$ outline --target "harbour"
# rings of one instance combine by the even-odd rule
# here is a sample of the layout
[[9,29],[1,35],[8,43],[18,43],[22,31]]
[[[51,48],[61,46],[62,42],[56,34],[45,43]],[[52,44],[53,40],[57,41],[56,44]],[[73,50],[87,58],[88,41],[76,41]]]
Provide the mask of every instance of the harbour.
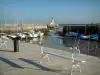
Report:
[[[81,75],[88,74],[94,75],[96,73],[100,71],[95,68],[93,69],[96,69],[92,72],[88,69],[88,65],[90,66],[89,68],[91,68],[95,63],[96,65],[94,66],[100,65],[98,64],[100,61],[99,62],[100,52],[100,42],[95,40],[94,41],[89,39],[81,39],[79,35],[74,31],[72,29],[69,31],[70,30],[65,30],[66,32],[64,33],[64,25],[63,27],[59,26],[58,28],[55,28],[54,25],[53,26],[51,25],[49,29],[47,25],[47,28],[43,29],[43,27],[42,27],[39,29],[33,29],[31,26],[32,29],[23,30],[23,28],[19,31],[15,31],[9,30],[12,32],[10,33],[6,33],[3,31],[5,33],[0,33],[0,60],[4,63],[0,63],[4,66],[4,68],[0,68],[2,70],[0,73],[2,75],[9,75],[12,73],[9,71],[12,71],[14,75],[16,75],[19,69],[19,75],[24,73],[22,69],[24,69],[25,72],[26,70],[26,75],[29,71],[29,68],[30,68],[30,74],[34,73],[32,71],[33,69],[35,72],[35,74],[42,75],[40,74],[45,74],[47,73],[43,73],[43,71],[48,73],[49,74],[53,74],[53,75],[57,74],[64,75],[62,74],[74,75],[72,74],[76,75],[81,73]],[[11,69],[16,68],[16,70],[10,70],[7,65],[6,67],[5,64],[5,63],[9,65]],[[64,34],[66,33],[71,33],[66,36],[64,36],[60,35],[60,33]],[[36,69],[38,69],[42,72],[41,73],[37,73]],[[29,67],[29,63],[30,65],[34,65],[34,67],[31,66]],[[66,68],[65,66],[65,62],[67,62]],[[56,62],[60,62],[59,63],[55,63],[55,61],[56,59]],[[54,24],[52,22],[49,24]],[[78,30],[79,29],[74,29],[74,30]],[[80,31],[83,31],[80,29],[79,27]],[[22,62],[24,62],[24,66],[23,64]],[[78,72],[76,71],[75,70],[78,70]],[[86,68],[84,66],[85,64]],[[86,72],[84,73],[83,73],[84,71]],[[38,26],[36,27],[39,28]],[[69,29],[68,27],[67,29]],[[44,32],[42,31],[44,30]],[[88,70],[86,71],[84,70]],[[48,31],[45,31],[46,30]],[[91,30],[90,31],[91,33]],[[14,60],[16,61],[13,61]],[[28,67],[25,67],[26,66]],[[76,68],[77,66],[77,69]]]
[[[20,33],[18,32],[5,35],[4,33],[1,33],[0,42],[0,58],[1,64],[0,66],[4,66],[2,67],[4,68],[0,67],[0,74],[3,75],[11,75],[12,72],[15,75],[20,74],[18,75],[24,74],[28,74],[32,75],[35,71],[35,74],[39,75],[44,74],[44,75],[48,73],[48,74],[57,75],[62,75],[66,74],[70,75],[74,74],[75,75],[79,74],[84,75],[84,74],[89,75],[87,74],[93,75],[98,72],[99,74],[99,70],[96,68],[97,64],[99,69],[100,68],[99,66],[100,60],[99,62],[100,52],[100,44],[98,41],[84,40],[81,39],[76,37],[76,34],[75,37],[71,37],[59,36],[58,29],[50,29],[45,35],[44,33],[38,30],[36,30],[30,29],[32,30],[25,31]],[[26,36],[26,32],[28,35],[26,38],[21,38],[23,33],[25,33]],[[73,66],[77,64],[82,67],[79,68],[76,66],[78,68],[73,67],[73,71],[71,68]],[[92,69],[92,68],[93,64],[96,67]],[[78,63],[74,64],[72,63],[75,62],[78,61]],[[35,34],[39,36],[34,37],[33,37]],[[89,71],[91,70],[94,70],[93,72]],[[73,57],[74,53],[76,55]],[[29,36],[29,35],[33,35],[31,36]],[[91,69],[89,69],[87,68],[91,68]],[[40,72],[37,71],[39,70]],[[54,30],[58,30],[56,31]],[[41,34],[43,33],[43,35]],[[82,63],[81,61],[82,59]],[[67,65],[66,63],[67,61]],[[38,34],[39,32],[39,35]],[[7,38],[9,39],[6,39]],[[76,49],[73,49],[74,48]],[[24,71],[26,72],[23,72]]]
[[[18,38],[19,36],[19,40],[22,41],[29,43],[38,44],[39,44],[39,41],[43,41],[44,46],[51,47],[59,49],[66,51],[69,51],[65,49],[67,48],[66,47],[74,46],[76,43],[78,47],[79,45],[79,48],[82,54],[90,55],[95,56],[99,58],[100,54],[99,47],[100,49],[100,42],[99,42],[97,37],[97,40],[83,39],[81,38],[81,34],[77,35],[75,34],[78,34],[73,32],[77,32],[74,30],[78,30],[78,33],[82,33],[83,31],[83,34],[85,30],[85,32],[87,31],[86,35],[87,34],[89,34],[89,32],[92,32],[92,34],[96,34],[95,31],[99,31],[99,25],[92,25],[86,26],[87,28],[86,27],[85,29],[85,24],[82,25],[78,24],[75,25],[74,23],[73,26],[71,23],[71,28],[69,32],[69,30],[70,26],[69,24],[63,25],[60,24],[58,28],[59,29],[54,30],[56,29],[51,29],[51,30],[46,26],[48,25],[44,25],[40,24],[42,25],[31,25],[30,27],[30,24],[28,28],[27,26],[29,25],[22,25],[27,27],[26,32],[25,30],[21,31],[21,30],[18,32],[14,31],[13,33],[5,35],[9,38],[12,39],[17,36]],[[68,31],[70,34],[72,36],[62,36],[60,33],[64,34],[67,33]],[[49,23],[52,24],[53,24],[53,22]],[[43,36],[42,40],[41,37],[41,36]],[[74,28],[76,27],[77,29]],[[30,28],[32,29],[27,29]],[[36,28],[38,29],[33,29]],[[13,25],[12,26],[13,28]],[[32,26],[34,27],[31,27]],[[94,27],[96,28],[93,28]],[[67,30],[64,30],[65,29]]]
[[100,73],[100,13],[100,5],[100,1],[98,0],[91,0],[93,1],[87,0],[72,0],[74,1],[68,0],[1,0],[0,3],[0,75],[99,75]]
[[[33,73],[37,75],[41,75],[42,74],[46,75],[48,72],[48,75],[63,75],[67,74],[69,75],[70,73],[71,67],[71,63],[72,61],[67,59],[63,59],[59,57],[51,55],[49,55],[50,61],[49,63],[46,59],[43,59],[41,64],[40,62],[39,64],[41,57],[41,46],[38,42],[36,43],[35,44],[36,39],[34,42],[29,42],[19,41],[19,52],[14,52],[13,49],[13,41],[10,39],[8,39],[7,42],[7,48],[4,46],[3,45],[0,49],[0,74],[3,75],[12,75],[10,74],[17,75],[22,75],[22,74],[26,75],[28,74],[33,75]],[[74,70],[73,74],[76,75],[85,75],[83,74],[90,75],[88,74],[93,75],[99,73],[99,68],[100,68],[99,64],[100,62],[98,58],[93,56],[87,55],[89,56],[82,54],[81,54],[78,56],[74,58],[78,58],[82,60],[86,60],[86,63],[81,64],[81,70],[83,71],[79,72],[78,69],[74,69]],[[55,45],[50,41],[50,43],[47,44],[45,41],[44,48],[45,46],[44,50],[52,52],[59,54],[66,55],[69,57],[71,57],[71,53],[67,51],[70,51],[69,47],[63,47]],[[50,36],[49,39],[47,40],[50,40]],[[94,69],[93,67],[94,65]],[[97,67],[98,65],[98,69]],[[92,69],[92,73],[91,71]],[[64,49],[66,50],[63,50]]]
[[[76,41],[77,44],[78,40],[79,39],[77,39],[74,37],[75,38],[71,37],[62,37],[57,34],[52,34],[54,35],[45,35],[42,41],[43,41],[44,46],[57,49],[61,49],[63,51],[67,51],[71,52],[65,48],[68,47],[70,47],[70,45],[74,45]],[[96,41],[82,40],[80,40],[78,45],[79,45],[80,50],[82,54],[84,54],[94,56],[98,58],[99,58],[100,54],[99,47],[100,47],[100,43]],[[34,39],[21,40],[29,43],[38,44],[39,45],[40,38],[32,38]],[[98,48],[95,47],[98,46]]]

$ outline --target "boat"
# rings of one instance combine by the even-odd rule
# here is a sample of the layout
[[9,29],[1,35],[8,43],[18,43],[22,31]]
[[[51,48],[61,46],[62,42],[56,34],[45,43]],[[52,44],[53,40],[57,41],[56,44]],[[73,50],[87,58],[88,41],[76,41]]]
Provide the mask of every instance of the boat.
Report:
[[1,38],[6,39],[10,39],[6,36],[5,35],[1,36]]
[[31,33],[27,32],[23,32],[24,35],[25,33],[26,38],[32,38],[33,36]]
[[26,38],[26,35],[22,33],[16,33],[16,36],[20,37],[22,39]]
[[45,34],[38,30],[29,30],[29,34],[30,32],[33,36],[34,34],[34,37],[40,37],[44,35]]
[[42,31],[36,30],[35,29],[34,34],[37,34],[39,38],[40,37],[44,35],[44,33],[40,32]]
[[100,36],[97,34],[91,34],[90,37],[91,40],[98,40],[98,39]]
[[79,33],[73,32],[69,32],[65,34],[65,36],[70,37],[75,37],[79,35]]
[[6,33],[0,33],[0,36],[6,35]]
[[90,35],[82,34],[79,35],[80,39],[88,40],[90,37]]
[[22,33],[26,35],[26,37],[31,38],[35,38],[39,37],[39,35],[40,33],[33,30],[28,30],[30,31],[24,32]]
[[35,37],[33,38],[39,37],[40,32],[37,30],[29,30],[28,33],[29,33],[33,36],[30,37]]

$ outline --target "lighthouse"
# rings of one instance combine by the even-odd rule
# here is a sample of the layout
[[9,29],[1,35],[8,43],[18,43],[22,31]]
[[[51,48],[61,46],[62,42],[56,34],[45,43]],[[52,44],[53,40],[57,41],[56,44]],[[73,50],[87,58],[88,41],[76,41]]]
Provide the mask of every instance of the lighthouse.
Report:
[[58,28],[58,24],[56,24],[54,18],[52,16],[51,23],[49,25],[50,28]]
[[54,25],[53,26],[56,24],[54,18],[52,18],[50,25]]

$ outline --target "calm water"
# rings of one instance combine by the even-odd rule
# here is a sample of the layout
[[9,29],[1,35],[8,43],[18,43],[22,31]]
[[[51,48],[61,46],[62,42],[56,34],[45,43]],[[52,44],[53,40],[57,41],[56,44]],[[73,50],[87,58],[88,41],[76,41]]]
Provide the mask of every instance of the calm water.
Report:
[[[64,37],[66,38],[58,36],[58,34],[54,34],[50,33],[50,34],[47,35],[49,36],[44,36],[43,39],[38,38],[34,38],[29,40],[26,40],[26,42],[34,43],[35,44],[39,44],[39,41],[42,41],[43,45],[47,47],[59,49],[66,51],[68,51],[67,47],[69,47],[71,45],[77,45],[78,44],[81,51],[81,53],[90,55],[97,56],[100,54],[100,49],[95,47],[98,45],[100,48],[100,43],[98,43],[95,41],[81,40],[76,40],[75,36],[74,38],[68,37]],[[79,41],[79,45],[78,43]]]

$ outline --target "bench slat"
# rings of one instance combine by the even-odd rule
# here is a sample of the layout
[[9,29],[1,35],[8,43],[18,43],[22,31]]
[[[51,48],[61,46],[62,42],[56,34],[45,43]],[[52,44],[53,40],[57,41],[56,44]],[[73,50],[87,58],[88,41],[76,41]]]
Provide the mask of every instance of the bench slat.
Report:
[[[72,60],[72,58],[73,57],[69,56],[62,55],[52,52],[43,51],[48,54],[49,54],[60,57],[66,59]],[[81,62],[83,60],[79,59],[74,58],[75,61]]]

